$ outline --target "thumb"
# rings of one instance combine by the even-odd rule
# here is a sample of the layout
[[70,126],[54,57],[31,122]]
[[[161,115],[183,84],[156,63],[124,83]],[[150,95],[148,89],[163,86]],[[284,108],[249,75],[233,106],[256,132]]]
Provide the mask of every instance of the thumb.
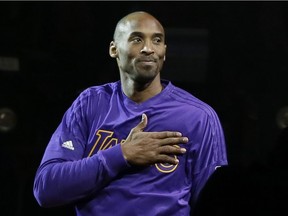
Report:
[[148,121],[147,115],[144,113],[142,114],[142,118],[141,122],[132,130],[135,132],[143,131],[147,125]]
[[127,140],[131,140],[134,133],[141,132],[142,132],[147,125],[148,120],[146,114],[143,113],[142,115],[142,119],[141,121],[136,127],[132,128],[126,140],[127,142]]

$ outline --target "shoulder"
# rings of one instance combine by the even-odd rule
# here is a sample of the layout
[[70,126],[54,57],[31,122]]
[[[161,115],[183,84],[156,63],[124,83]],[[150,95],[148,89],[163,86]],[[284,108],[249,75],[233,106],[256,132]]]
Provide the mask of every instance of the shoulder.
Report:
[[83,100],[87,99],[91,100],[99,98],[109,98],[115,92],[116,92],[119,87],[119,81],[115,82],[112,82],[94,86],[91,86],[85,89],[80,92],[77,99],[79,100]]
[[173,85],[175,84],[169,83],[169,88],[170,92],[169,96],[172,97],[170,98],[180,104],[182,106],[192,110],[195,112],[200,112],[205,113],[210,116],[210,115],[214,115],[216,114],[214,109],[206,102],[193,95],[192,93],[187,91],[180,87]]
[[109,82],[111,83],[100,84],[102,85],[91,86],[83,90],[80,94],[80,95],[85,96],[91,95],[108,94],[113,94],[113,92],[117,90],[119,83],[120,82]]
[[74,101],[73,101],[71,109],[74,110],[96,107],[97,106],[102,106],[105,104],[109,103],[110,98],[111,100],[111,95],[115,93],[117,91],[119,83],[117,82],[110,82],[112,83],[107,83],[100,85],[92,86],[88,87],[80,92]]

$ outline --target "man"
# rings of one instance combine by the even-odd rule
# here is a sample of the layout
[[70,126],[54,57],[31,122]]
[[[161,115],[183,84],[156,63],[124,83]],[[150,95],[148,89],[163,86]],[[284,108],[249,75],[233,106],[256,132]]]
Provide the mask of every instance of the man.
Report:
[[110,57],[117,59],[120,75],[120,81],[92,87],[83,91],[66,112],[60,124],[52,136],[35,177],[34,188],[34,195],[41,206],[48,207],[64,205],[73,203],[76,207],[76,212],[78,216],[97,215],[110,215],[125,216],[129,215],[166,216],[190,215],[200,192],[208,179],[218,166],[227,165],[224,135],[218,117],[212,108],[189,93],[175,86],[169,81],[160,79],[160,74],[165,58],[166,49],[164,29],[158,20],[148,13],[139,11],[127,15],[118,22],[114,34],[114,38],[110,45]]

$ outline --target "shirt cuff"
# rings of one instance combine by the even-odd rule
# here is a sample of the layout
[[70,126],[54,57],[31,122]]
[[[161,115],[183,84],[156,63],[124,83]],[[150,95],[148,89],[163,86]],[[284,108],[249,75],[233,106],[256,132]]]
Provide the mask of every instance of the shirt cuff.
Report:
[[100,151],[100,154],[102,154],[102,158],[103,158],[105,162],[104,163],[109,172],[111,176],[116,176],[119,172],[128,168],[131,167],[125,159],[122,152],[121,144],[117,144],[117,145],[102,151]]

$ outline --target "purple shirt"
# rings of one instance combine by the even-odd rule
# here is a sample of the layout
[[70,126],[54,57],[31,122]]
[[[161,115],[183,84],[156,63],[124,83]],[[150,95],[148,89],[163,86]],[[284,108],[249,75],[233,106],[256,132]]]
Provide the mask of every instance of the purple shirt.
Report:
[[[52,136],[35,177],[34,188],[34,195],[41,206],[50,207],[73,203],[75,202],[77,215],[86,216],[90,215],[121,216],[133,215],[162,216],[170,215],[177,216],[189,215],[190,210],[189,199],[194,205],[201,190],[216,167],[227,164],[225,141],[221,125],[216,113],[210,106],[183,90],[175,86],[171,82],[162,80],[162,84],[166,87],[161,93],[140,104],[133,102],[122,91],[120,81],[92,87],[83,91],[66,112],[60,124]],[[157,164],[146,167],[137,167],[131,166],[125,161],[119,144],[126,139],[131,129],[140,122],[142,113],[146,114],[148,118],[148,124],[144,131],[178,131],[189,138],[189,143],[179,145],[187,149],[186,153],[177,157],[180,161],[178,165],[164,164]]]

